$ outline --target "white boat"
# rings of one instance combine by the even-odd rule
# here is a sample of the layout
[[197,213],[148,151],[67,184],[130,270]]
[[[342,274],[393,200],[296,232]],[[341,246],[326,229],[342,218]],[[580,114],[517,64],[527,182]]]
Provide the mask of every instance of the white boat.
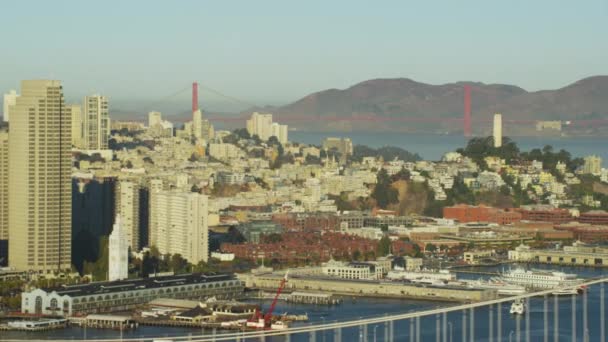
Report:
[[280,321],[275,321],[275,322],[271,324],[271,330],[284,330],[288,329],[288,326],[286,322]]
[[525,294],[527,289],[524,286],[506,283],[506,282],[493,278],[489,280],[460,280],[470,288],[479,289],[488,289],[497,290],[498,295],[509,296]]
[[510,314],[512,314],[521,315],[525,313],[525,304],[523,300],[522,299],[518,299],[512,303],[510,310]]
[[527,289],[549,289],[575,287],[582,282],[582,279],[577,278],[577,274],[570,274],[562,272],[538,270],[526,270],[520,268],[504,273],[498,279],[506,283],[523,286]]
[[581,286],[576,287],[559,289],[553,292],[552,291],[552,295],[558,296],[565,295],[563,296],[570,295],[576,295],[580,294],[585,291],[585,287]]
[[386,278],[390,280],[407,280],[413,282],[418,281],[429,283],[441,281],[445,283],[446,282],[452,281],[456,280],[456,276],[448,270],[429,270],[425,269],[416,271],[410,271],[400,270],[394,269],[396,270],[389,271]]

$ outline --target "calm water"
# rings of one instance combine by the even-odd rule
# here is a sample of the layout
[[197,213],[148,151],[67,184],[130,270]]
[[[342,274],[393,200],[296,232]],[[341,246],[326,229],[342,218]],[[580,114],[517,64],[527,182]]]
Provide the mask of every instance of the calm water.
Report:
[[[319,145],[325,137],[331,136],[340,137],[348,137],[352,139],[354,144],[361,144],[376,148],[388,145],[397,146],[418,154],[426,160],[439,160],[444,153],[466,145],[466,139],[462,136],[451,135],[407,134],[391,132],[381,133],[357,132],[346,133],[342,132],[330,133],[310,132],[294,131],[289,133],[289,139],[293,141]],[[569,151],[573,156],[582,157],[592,154],[599,155],[604,161],[608,160],[608,137],[583,137],[571,138],[549,137],[513,137],[514,140],[523,151],[535,148],[541,148],[546,145],[552,145],[555,150],[564,149]]]
[[[339,306],[325,306],[279,303],[276,312],[295,314],[308,313],[310,320],[309,324],[357,319],[364,317],[375,317],[451,305],[447,303],[420,301],[364,298],[355,300],[347,299]],[[85,330],[76,327],[43,333],[1,332],[0,339],[81,339],[85,337]],[[595,286],[588,289],[588,325],[589,341],[600,341],[600,286]],[[122,338],[131,338],[157,336],[168,337],[192,334],[197,336],[202,332],[198,329],[176,328],[141,327],[136,330],[124,333]],[[559,341],[572,341],[572,308],[571,297],[560,297],[558,301],[559,305]],[[544,335],[544,303],[542,298],[533,298],[530,303],[530,330],[531,340],[538,340]],[[522,339],[524,341],[525,317],[514,317],[509,314],[510,304],[503,304],[501,309],[502,317],[502,340],[507,342],[512,331],[514,341],[517,322],[521,325]],[[481,308],[474,311],[475,331],[475,341],[488,341],[490,308]],[[608,270],[584,268],[540,266],[537,268],[556,269],[578,274],[582,277],[595,277],[606,276]],[[423,341],[435,341],[436,317],[421,318],[421,337]],[[452,326],[453,341],[462,341],[462,314],[457,312],[448,314],[448,320]],[[583,340],[583,296],[577,296],[575,308],[577,340]],[[395,341],[409,340],[409,322],[399,321],[394,323]],[[87,329],[86,338],[120,338],[120,333],[116,331],[97,329]],[[358,328],[342,329],[342,341],[359,341],[363,332]],[[367,327],[368,340],[373,341],[373,330],[376,329],[377,336],[377,341],[384,341],[384,323],[377,326],[371,325]],[[553,341],[553,325],[554,301],[551,297],[548,303],[548,323],[550,340]],[[327,333],[317,332],[316,341],[334,341],[332,331]],[[494,332],[497,335],[497,307],[492,308]],[[294,335],[290,341],[309,341],[309,335]],[[266,338],[266,341],[285,341],[283,337]],[[466,327],[469,331],[470,313],[467,313]],[[263,307],[269,307],[269,301],[262,301]],[[499,268],[486,268],[485,270],[497,271]],[[471,279],[474,275],[462,275]]]

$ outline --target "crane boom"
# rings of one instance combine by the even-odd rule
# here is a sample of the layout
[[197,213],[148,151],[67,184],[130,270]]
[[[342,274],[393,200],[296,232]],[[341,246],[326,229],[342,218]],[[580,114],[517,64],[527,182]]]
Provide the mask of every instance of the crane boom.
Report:
[[288,272],[290,271],[287,271],[284,277],[281,281],[279,287],[271,305],[268,311],[264,316],[264,321],[265,319],[266,324],[269,324],[274,310],[279,297],[283,290],[288,279]]

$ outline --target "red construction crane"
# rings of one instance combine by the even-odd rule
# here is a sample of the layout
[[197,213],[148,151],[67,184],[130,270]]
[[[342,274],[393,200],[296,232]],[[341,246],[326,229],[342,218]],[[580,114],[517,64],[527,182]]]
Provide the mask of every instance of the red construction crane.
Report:
[[247,326],[252,327],[265,329],[270,328],[271,324],[272,314],[275,308],[279,297],[283,290],[288,279],[288,270],[284,277],[281,281],[278,288],[272,303],[268,311],[263,315],[257,308],[252,318],[247,322]]

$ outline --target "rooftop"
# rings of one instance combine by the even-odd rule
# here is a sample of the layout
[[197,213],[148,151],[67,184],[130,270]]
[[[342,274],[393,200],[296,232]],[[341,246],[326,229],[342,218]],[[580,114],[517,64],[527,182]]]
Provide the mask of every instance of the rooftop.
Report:
[[97,282],[86,284],[64,285],[60,287],[42,289],[48,292],[56,291],[59,295],[80,296],[120,292],[147,289],[167,287],[189,284],[210,283],[229,280],[237,280],[233,274],[218,274],[210,273],[208,274],[187,274],[175,275],[141,279],[132,279],[108,282]]

